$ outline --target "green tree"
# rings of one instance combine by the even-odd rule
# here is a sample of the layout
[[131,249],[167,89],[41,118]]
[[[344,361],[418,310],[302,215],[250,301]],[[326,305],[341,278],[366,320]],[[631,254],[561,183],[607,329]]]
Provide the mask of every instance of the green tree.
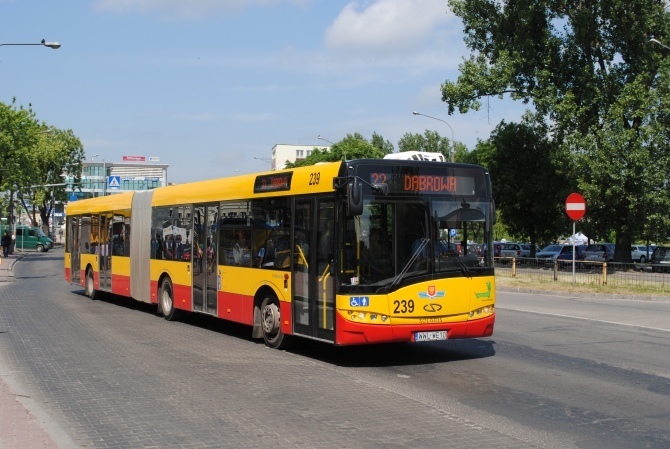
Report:
[[466,44],[474,53],[460,65],[460,75],[456,82],[446,81],[442,87],[442,99],[447,103],[450,114],[458,109],[461,113],[481,107],[481,97],[506,95],[532,105],[534,122],[539,125],[548,124],[548,135],[571,153],[577,165],[574,174],[587,202],[588,223],[602,236],[615,232],[617,246],[616,261],[630,261],[629,247],[632,240],[663,225],[640,225],[640,206],[647,214],[653,205],[667,204],[668,189],[642,185],[656,179],[659,171],[669,169],[667,135],[654,128],[653,121],[666,122],[670,113],[666,99],[668,64],[663,49],[649,44],[650,36],[665,42],[670,34],[670,14],[661,0],[584,0],[577,2],[524,0],[501,2],[497,0],[449,0],[453,10],[464,22]]
[[440,136],[440,134],[435,131],[426,129],[423,135],[420,134],[406,133],[402,136],[398,142],[399,152],[410,151],[436,152],[443,154],[447,161],[451,161],[452,142],[448,138]]
[[[347,160],[367,158],[383,158],[386,153],[381,149],[374,146],[359,133],[349,134],[342,140],[333,144],[329,150],[315,148],[309,156],[302,160],[298,160],[294,163],[287,162],[286,167],[290,168],[313,165],[319,162],[332,162],[342,160]],[[384,142],[382,137],[378,135],[377,142]]]
[[[30,180],[32,173],[30,166],[31,149],[35,146],[39,135],[40,125],[31,107],[25,108],[16,104],[15,97],[10,104],[0,103],[0,190],[9,191],[12,195],[16,192],[20,192],[23,187],[31,185]],[[6,215],[15,215],[9,211]],[[7,205],[12,207],[8,200]]]
[[478,163],[488,168],[493,186],[493,193],[500,219],[509,233],[518,238],[529,238],[531,244],[550,241],[557,235],[571,228],[564,211],[564,200],[574,187],[568,178],[569,165],[558,163],[562,158],[559,145],[547,138],[545,130],[525,123],[519,124],[502,122],[493,132],[489,140],[478,144],[475,153]]
[[389,140],[385,140],[380,134],[374,132],[371,141],[371,145],[385,155],[388,154],[393,153],[395,149],[393,145]]
[[35,175],[36,185],[41,186],[33,189],[34,203],[38,205],[42,222],[46,225],[56,202],[62,202],[67,201],[67,194],[65,190],[64,177],[69,174],[75,184],[79,183],[82,170],[82,163],[85,157],[83,146],[72,130],[54,130],[48,133],[44,134],[37,147],[37,158],[35,162]]
[[37,212],[41,215],[42,222],[47,224],[53,203],[66,200],[65,186],[62,175],[67,172],[77,184],[80,180],[84,152],[82,144],[71,130],[64,131],[49,127],[39,121],[31,107],[25,108],[17,106],[15,98],[10,105],[0,103],[0,161],[2,165],[0,172],[0,189],[13,191],[22,202],[25,211],[33,213],[33,223],[36,223]]

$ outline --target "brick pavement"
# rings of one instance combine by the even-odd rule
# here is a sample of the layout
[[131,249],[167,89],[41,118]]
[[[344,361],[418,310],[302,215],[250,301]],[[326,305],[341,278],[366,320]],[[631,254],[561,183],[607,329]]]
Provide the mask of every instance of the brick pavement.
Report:
[[[35,448],[46,449],[58,449],[57,445],[51,437],[41,426],[37,419],[26,407],[5,381],[6,374],[0,371],[0,449],[12,449],[16,448],[29,449]],[[22,254],[13,254],[6,258],[2,257],[0,261],[0,283],[13,281],[12,267],[16,261],[22,258]]]
[[[443,447],[447,444],[465,449],[490,447],[510,449],[535,448],[533,444],[458,416],[458,412],[387,389],[385,382],[371,383],[360,376],[366,368],[340,366],[320,360],[319,354],[336,350],[320,346],[306,358],[297,353],[266,349],[263,344],[248,339],[249,331],[195,314],[178,323],[165,322],[150,306],[116,297],[91,301],[63,286],[62,263],[57,253],[37,256],[26,254],[23,262],[15,267],[16,281],[0,284],[0,333],[0,349],[4,349],[5,360],[0,359],[0,375],[6,375],[12,390],[32,397],[19,397],[37,417],[35,424],[41,425],[63,449],[78,447],[113,449],[175,447],[182,449],[229,448],[347,448],[370,449]],[[29,447],[10,439],[3,448]],[[36,436],[16,431],[18,437]],[[16,415],[13,401],[8,409]],[[389,372],[389,378],[395,382],[395,373]],[[349,360],[343,353],[337,359]]]

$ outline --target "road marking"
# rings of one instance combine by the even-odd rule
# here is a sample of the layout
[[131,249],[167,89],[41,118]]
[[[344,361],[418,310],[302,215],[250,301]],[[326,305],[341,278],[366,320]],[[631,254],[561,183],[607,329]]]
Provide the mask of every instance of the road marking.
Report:
[[659,328],[640,325],[603,320],[568,315],[534,311],[528,310],[505,307],[496,306],[496,309],[500,309],[536,314],[559,317],[564,318],[569,318],[607,324],[611,324],[623,326],[633,327],[651,330],[670,332],[670,329]]

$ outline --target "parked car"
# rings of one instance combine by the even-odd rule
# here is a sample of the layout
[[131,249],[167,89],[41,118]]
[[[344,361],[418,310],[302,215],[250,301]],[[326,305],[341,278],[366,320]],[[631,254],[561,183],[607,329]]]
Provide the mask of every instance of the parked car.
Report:
[[[496,257],[500,257],[501,255],[501,250],[504,244],[505,243],[499,242],[494,242],[491,244],[493,247],[493,256]],[[485,258],[488,252],[488,247],[486,243],[485,242],[482,246],[481,253]]]
[[611,243],[599,243],[595,244],[592,244],[587,247],[585,253],[585,262],[612,262],[614,259],[615,244]]
[[467,246],[467,253],[473,255],[480,257],[482,253],[482,247],[480,244],[476,243],[468,243]]
[[[572,249],[572,245],[568,245],[568,249],[560,254],[557,258],[559,262],[559,268],[563,268],[572,265],[573,255]],[[575,261],[584,261],[585,257],[585,252],[588,245],[575,245]],[[579,267],[579,265],[576,266]]]
[[653,249],[648,247],[644,245],[631,245],[631,257],[634,262],[644,263],[649,260],[650,257],[653,252]]
[[521,257],[522,247],[521,249],[521,244],[508,242],[503,245],[500,252],[501,257],[510,259],[513,258],[517,258]]
[[[25,249],[35,250],[39,252],[46,252],[53,248],[53,241],[48,237],[44,233],[41,228],[23,225],[18,225],[16,228],[14,238],[14,249],[17,250],[27,250]],[[9,229],[6,225],[0,226],[0,234],[4,234],[5,231]]]
[[651,256],[650,262],[652,267],[652,272],[670,272],[670,247],[657,246]]
[[549,263],[553,263],[558,257],[561,254],[572,251],[572,245],[558,244],[551,244],[542,249],[536,256],[539,262]]
[[[531,253],[531,249],[532,245],[530,244],[521,244],[521,253],[520,257],[523,258],[528,258],[532,257]],[[536,255],[543,250],[537,245],[535,245],[535,255]]]

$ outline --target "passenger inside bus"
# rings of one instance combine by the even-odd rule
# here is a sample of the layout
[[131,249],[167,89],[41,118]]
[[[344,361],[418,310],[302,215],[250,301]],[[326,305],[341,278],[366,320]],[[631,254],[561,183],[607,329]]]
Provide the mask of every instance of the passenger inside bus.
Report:
[[393,269],[391,261],[391,254],[382,237],[380,229],[375,227],[370,229],[369,238],[369,247],[363,253],[363,273],[372,281],[379,280],[393,276]]
[[246,233],[244,230],[238,230],[236,234],[236,239],[233,245],[233,258],[235,265],[242,266],[249,266],[250,254],[250,243]]

